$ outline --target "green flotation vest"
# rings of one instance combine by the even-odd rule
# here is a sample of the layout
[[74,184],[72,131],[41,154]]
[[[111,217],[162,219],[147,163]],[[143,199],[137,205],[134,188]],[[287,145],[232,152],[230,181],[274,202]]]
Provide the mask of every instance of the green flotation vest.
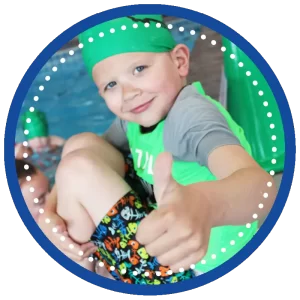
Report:
[[[256,221],[249,225],[238,226],[224,226],[212,228],[211,233],[208,250],[204,258],[195,265],[195,269],[201,272],[207,272],[217,267],[229,259],[245,246],[257,231],[258,222]],[[141,134],[139,124],[128,122],[127,127],[127,135],[134,163],[134,167],[137,174],[147,182],[153,185],[153,168],[157,156],[161,153],[165,151],[163,143],[164,121],[161,121],[156,128],[152,132],[145,134]],[[172,175],[177,182],[183,185],[187,185],[200,182],[216,180],[216,178],[206,166],[200,166],[198,162],[190,162],[174,161],[172,168]],[[220,103],[206,95],[200,82],[195,82],[193,85],[201,95],[205,96],[207,100],[215,104],[227,121],[230,128],[234,134],[239,140],[244,149],[252,156],[251,146],[246,139],[242,128],[236,124],[224,107]]]

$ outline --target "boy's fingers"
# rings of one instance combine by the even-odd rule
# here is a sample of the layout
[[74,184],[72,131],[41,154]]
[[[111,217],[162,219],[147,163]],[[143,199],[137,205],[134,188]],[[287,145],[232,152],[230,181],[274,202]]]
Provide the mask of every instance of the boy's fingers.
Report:
[[67,255],[67,253],[71,253],[79,258],[83,256],[83,252],[80,248],[80,245],[76,243],[71,239],[69,238],[67,233],[65,232],[62,234],[57,235],[58,241],[58,246],[61,250],[63,252]]
[[[60,241],[61,245],[60,247],[65,254],[69,256],[72,255],[72,259],[79,261],[90,256],[92,254],[97,250],[97,247],[92,243],[91,242],[80,245],[76,243],[70,238],[68,237],[67,232],[63,232],[65,233],[60,236]],[[62,242],[61,238],[63,235],[63,240]]]
[[80,248],[81,248],[81,250],[85,252],[91,248],[95,248],[94,247],[98,248],[91,242],[86,242],[88,243],[82,244]]
[[160,256],[166,253],[167,253],[176,247],[180,242],[180,241],[177,237],[177,233],[174,229],[173,231],[167,232],[162,235],[158,238],[146,246],[146,249],[150,256]]
[[83,252],[83,256],[84,258],[89,256],[95,252],[97,251],[98,247],[96,246],[91,242],[84,244],[80,246],[80,248]]
[[75,253],[67,252],[63,252],[67,257],[76,262],[81,262],[83,259],[84,258],[79,256],[74,254]]
[[96,252],[98,248],[97,247],[93,247],[91,248],[85,252],[83,256],[84,258],[88,257],[92,254]]
[[136,236],[137,241],[143,245],[147,245],[151,243],[157,239],[166,232],[168,228],[168,224],[166,224],[165,219],[162,213],[162,208],[159,210],[155,210],[150,213],[147,217],[143,219],[139,225]]
[[47,216],[53,224],[55,224],[52,229],[52,235],[48,229],[49,236],[56,247],[72,260],[78,261],[82,261],[83,259],[88,257],[96,251],[97,247],[91,242],[86,243],[81,245],[73,241],[69,236],[66,225],[62,218],[61,218],[56,214],[50,214]]
[[[83,258],[89,255],[84,253],[87,252],[82,250],[80,245],[75,242],[69,237],[66,226],[63,220],[56,214],[51,214],[51,213],[46,216],[50,220],[52,224],[52,228],[48,228],[44,226],[45,233],[54,245],[62,252],[71,259],[77,261],[77,262],[82,261]],[[90,250],[87,245],[85,250]],[[46,225],[49,226],[49,224]]]

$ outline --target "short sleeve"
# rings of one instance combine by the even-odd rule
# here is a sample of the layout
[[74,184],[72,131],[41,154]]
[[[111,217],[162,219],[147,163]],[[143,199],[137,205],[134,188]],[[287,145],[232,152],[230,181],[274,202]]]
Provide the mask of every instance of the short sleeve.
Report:
[[116,148],[121,151],[124,152],[130,152],[129,145],[126,133],[127,127],[127,123],[117,117],[113,122],[106,132],[103,134],[103,138]]
[[185,90],[185,97],[181,97],[174,105],[166,119],[164,131],[164,142],[165,150],[172,153],[175,160],[188,161],[194,161],[200,164],[208,167],[208,157],[213,150],[224,145],[241,145],[236,136],[231,131],[225,118],[216,106],[203,96],[196,92],[189,95]]

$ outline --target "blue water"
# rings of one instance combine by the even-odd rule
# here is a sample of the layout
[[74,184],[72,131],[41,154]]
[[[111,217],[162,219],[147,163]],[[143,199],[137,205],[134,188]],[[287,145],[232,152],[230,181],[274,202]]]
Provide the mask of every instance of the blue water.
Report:
[[[45,112],[48,120],[50,132],[51,135],[57,135],[66,138],[78,133],[87,131],[101,134],[108,128],[115,117],[108,109],[105,104],[103,99],[99,96],[95,85],[87,73],[81,57],[80,49],[76,47],[75,48],[55,53],[40,71],[31,86],[27,94],[22,107],[21,114],[32,107]],[[192,51],[195,42],[199,36],[201,25],[187,20],[177,20],[172,22],[173,28],[171,31],[177,43],[185,43]],[[16,142],[21,142],[26,140],[19,122],[17,127],[16,138]],[[178,30],[181,25],[185,29],[182,33]],[[60,58],[66,58],[65,64],[60,62]],[[59,69],[55,72],[51,71],[55,65]],[[74,50],[74,55],[69,56],[69,50]],[[33,100],[34,96],[39,96],[38,102]],[[190,34],[191,29],[196,31],[195,35]],[[44,85],[44,90],[40,91],[38,87]],[[45,76],[50,76],[50,81],[45,80]]]

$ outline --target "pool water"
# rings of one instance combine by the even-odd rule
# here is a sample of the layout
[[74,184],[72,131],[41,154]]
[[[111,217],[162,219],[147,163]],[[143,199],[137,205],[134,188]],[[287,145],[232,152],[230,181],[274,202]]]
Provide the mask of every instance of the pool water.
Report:
[[55,176],[56,170],[61,159],[62,149],[64,148],[60,147],[57,147],[57,148],[50,151],[45,151],[41,153],[35,153],[31,156],[32,157],[25,159],[31,163],[36,167],[42,172],[43,172],[48,179],[49,181],[50,188],[52,188],[55,182]]
[[[109,111],[103,100],[99,95],[95,85],[87,73],[81,55],[81,50],[77,47],[58,52],[56,52],[40,71],[31,86],[26,96],[21,110],[21,114],[33,107],[46,113],[49,125],[50,135],[57,135],[66,139],[75,134],[82,132],[93,132],[97,134],[102,134],[110,125],[115,118],[114,114]],[[172,22],[173,27],[171,31],[177,43],[185,43],[191,51],[200,33],[201,25],[184,19],[177,20]],[[27,139],[22,130],[21,125],[19,120],[16,133],[16,142],[22,142]],[[180,26],[184,27],[184,32],[179,31]],[[58,67],[56,73],[51,69],[54,67]],[[44,86],[44,91],[39,90],[39,86]],[[70,50],[74,51],[73,56],[69,55]],[[45,80],[46,76],[50,76],[50,81]],[[39,97],[39,101],[34,101],[35,96]],[[189,34],[191,30],[195,31],[194,35]],[[66,61],[61,63],[62,58]]]

